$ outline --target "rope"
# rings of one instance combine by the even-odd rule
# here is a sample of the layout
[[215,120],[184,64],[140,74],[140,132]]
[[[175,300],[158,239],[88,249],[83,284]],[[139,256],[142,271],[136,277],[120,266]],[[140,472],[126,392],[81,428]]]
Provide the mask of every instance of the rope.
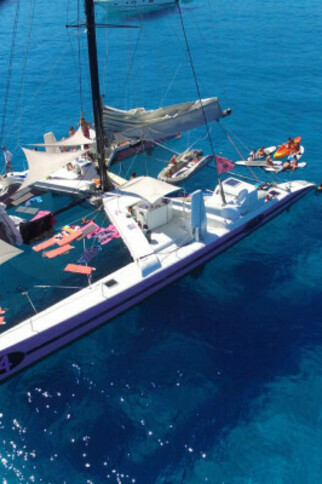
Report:
[[[225,134],[227,138],[238,154],[241,158],[243,160],[245,160],[244,156],[242,155],[233,141],[229,135],[226,129],[219,123],[220,126],[222,130]],[[247,166],[253,176],[257,182],[260,182],[260,180],[250,166]]]
[[7,80],[5,94],[3,109],[2,121],[0,135],[0,139],[2,144],[4,134],[6,115],[10,88],[14,54],[16,41],[17,28],[19,16],[20,4],[20,0],[17,0],[16,7],[16,11],[14,23],[12,40],[10,56],[9,60],[9,64]]
[[[181,23],[187,50],[194,79],[202,111],[202,113],[205,123],[207,134],[211,149],[211,153],[215,161],[215,155],[213,143],[210,135],[210,131],[208,123],[202,103],[200,90],[196,74],[189,45],[183,20],[182,12],[181,7],[179,1],[177,4]],[[218,174],[218,180],[219,184],[220,194],[223,204],[226,204],[225,196],[220,175]],[[218,173],[218,169],[217,172]]]
[[[81,60],[81,51],[80,46],[81,36],[78,30],[76,34],[78,38],[77,45],[78,46],[76,55],[75,53],[72,42],[70,33],[70,29],[67,29],[67,33],[73,60],[74,65],[75,69],[78,74],[79,95],[80,99],[80,111],[83,112],[83,94],[82,83]],[[80,4],[79,0],[77,2],[77,20],[80,24]],[[68,1],[67,13],[69,10],[69,0]],[[67,26],[69,23],[67,14],[67,16]]]
[[[81,113],[83,113],[83,99],[82,80],[82,73],[81,54],[81,50],[80,45],[81,41],[81,37],[82,36],[78,35],[78,61],[79,79],[79,83],[80,99],[80,103]],[[78,0],[77,5],[77,18],[79,24],[80,22],[80,1]]]
[[232,130],[227,127],[226,126],[226,130],[232,135],[230,136],[234,136],[245,149],[249,152],[251,151],[251,148],[244,143]]
[[[19,112],[22,112],[23,106],[23,98],[25,82],[25,77],[27,65],[29,50],[31,36],[34,16],[36,1],[34,0],[30,7],[29,16],[29,27],[27,37],[25,54],[21,79],[21,85],[19,90],[19,94],[17,98],[16,105],[13,112],[18,113],[18,106],[20,102]],[[17,138],[16,146],[20,144],[20,139],[21,125],[20,125]],[[13,130],[13,126],[12,126],[8,133],[9,138]]]
[[190,63],[195,83],[197,91],[199,101],[200,101],[202,113],[204,119],[211,150],[213,157],[215,157],[215,154],[212,140],[210,136],[210,131],[208,123],[202,102],[200,89],[197,77],[192,58],[192,56],[189,45],[183,19],[181,7],[179,2],[178,1],[177,5],[184,37]]

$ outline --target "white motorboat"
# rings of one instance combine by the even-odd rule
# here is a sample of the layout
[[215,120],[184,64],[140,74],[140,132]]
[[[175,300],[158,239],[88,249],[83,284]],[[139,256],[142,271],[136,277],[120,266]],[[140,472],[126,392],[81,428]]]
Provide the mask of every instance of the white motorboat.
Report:
[[172,156],[172,157],[167,165],[158,175],[158,179],[171,183],[177,184],[186,180],[193,176],[196,173],[209,164],[213,158],[211,155],[204,155],[202,150],[194,149],[188,149],[182,153],[177,156],[176,155]]

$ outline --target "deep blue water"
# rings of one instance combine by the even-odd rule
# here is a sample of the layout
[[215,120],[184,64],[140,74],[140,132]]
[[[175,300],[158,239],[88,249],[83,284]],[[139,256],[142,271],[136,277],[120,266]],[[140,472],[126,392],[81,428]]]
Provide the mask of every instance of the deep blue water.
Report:
[[[3,483],[116,483],[201,484],[318,484],[322,482],[322,340],[321,325],[322,249],[322,198],[312,195],[202,268],[161,292],[105,326],[13,378],[0,387],[0,476]],[[281,143],[290,136],[302,135],[308,167],[295,175],[321,184],[322,59],[321,55],[322,5],[319,0],[282,2],[277,0],[232,2],[221,0],[190,0],[181,8],[202,97],[218,95],[224,107],[232,106],[233,114],[222,123],[250,147]],[[17,2],[9,0],[0,3],[0,91],[5,131],[4,142],[14,154],[14,168],[24,165],[19,145],[40,141],[42,133],[53,130],[58,138],[66,136],[70,125],[78,122],[80,110],[91,120],[89,81],[85,60],[86,48],[84,30],[65,29],[65,24],[76,20],[77,5],[69,2],[23,2],[20,6],[10,85],[7,79]],[[198,98],[189,62],[176,6],[138,16],[107,18],[102,9],[97,9],[98,21],[139,25],[139,29],[98,30],[101,82],[106,102],[122,109],[143,105],[149,108]],[[117,167],[123,175],[134,170],[156,174],[167,154],[157,148],[153,159],[146,154]],[[179,151],[193,142],[209,151],[203,128],[170,143]],[[238,159],[218,124],[210,131],[216,150]],[[188,191],[198,186],[211,189],[217,180],[214,170],[204,170],[187,184]],[[0,287],[3,292],[5,283],[2,271]]]

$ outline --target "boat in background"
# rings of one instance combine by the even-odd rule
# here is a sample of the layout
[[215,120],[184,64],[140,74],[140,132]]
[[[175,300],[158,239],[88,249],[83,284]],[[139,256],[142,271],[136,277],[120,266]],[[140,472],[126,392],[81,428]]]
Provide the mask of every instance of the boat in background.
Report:
[[177,156],[173,155],[168,164],[158,175],[158,179],[166,182],[171,183],[177,184],[187,180],[199,171],[210,163],[213,158],[211,155],[204,155],[202,150],[194,149],[188,149],[182,153]]
[[113,10],[131,11],[135,11],[145,9],[151,9],[156,7],[160,7],[173,6],[177,4],[179,0],[95,0],[95,3],[100,6],[106,8]]

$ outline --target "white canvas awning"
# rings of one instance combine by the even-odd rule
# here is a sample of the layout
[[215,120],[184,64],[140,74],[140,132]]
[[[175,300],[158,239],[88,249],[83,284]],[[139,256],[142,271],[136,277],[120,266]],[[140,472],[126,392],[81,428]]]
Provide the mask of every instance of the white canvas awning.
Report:
[[178,187],[150,177],[138,177],[122,185],[118,193],[129,195],[137,195],[150,203],[154,203],[161,198],[179,189]]
[[7,243],[2,240],[0,240],[0,265],[11,259],[16,256],[23,252],[23,251]]
[[57,141],[53,143],[33,144],[33,146],[50,147],[71,147],[76,146],[89,145],[95,143],[95,140],[91,139],[88,138],[83,135],[82,129],[80,126],[77,131],[76,131],[74,135],[62,141]]
[[70,162],[74,161],[86,152],[83,150],[62,152],[58,153],[50,153],[22,148],[27,159],[29,169],[27,177],[19,188],[19,190],[36,182],[41,180],[55,171],[61,168]]
[[103,107],[103,121],[105,134],[110,139],[120,142],[124,140],[133,139],[155,140],[164,138],[170,136],[175,136],[178,132],[185,131],[204,125],[208,122],[217,121],[231,112],[227,110],[223,112],[218,97],[211,98],[182,103],[153,110],[146,110],[142,108],[127,110],[121,110],[106,106]]

